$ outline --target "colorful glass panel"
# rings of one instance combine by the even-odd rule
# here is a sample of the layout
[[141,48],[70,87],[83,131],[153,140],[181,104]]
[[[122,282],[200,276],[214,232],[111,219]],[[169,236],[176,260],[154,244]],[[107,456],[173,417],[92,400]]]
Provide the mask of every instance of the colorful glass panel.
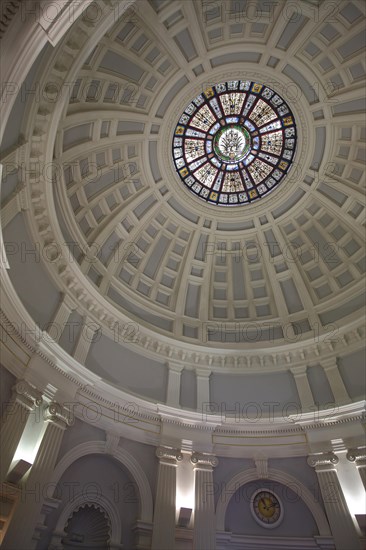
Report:
[[214,85],[192,100],[178,120],[173,137],[173,160],[178,174],[183,183],[195,194],[209,203],[227,207],[250,203],[261,198],[276,188],[288,172],[293,161],[296,147],[296,126],[293,114],[282,98],[271,89],[262,84],[255,82],[237,80]]

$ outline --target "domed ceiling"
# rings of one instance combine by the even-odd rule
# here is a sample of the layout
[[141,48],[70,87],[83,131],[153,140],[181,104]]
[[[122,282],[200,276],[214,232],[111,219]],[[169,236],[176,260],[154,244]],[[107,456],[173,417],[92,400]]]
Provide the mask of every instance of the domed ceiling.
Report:
[[[365,260],[363,244],[365,210],[362,197],[364,182],[365,133],[361,118],[365,66],[362,51],[363,2],[320,4],[313,2],[217,2],[153,0],[134,4],[97,41],[93,50],[74,62],[75,53],[91,30],[86,19],[77,22],[39,77],[52,97],[52,82],[71,81],[69,100],[57,115],[58,125],[44,138],[41,127],[46,124],[41,102],[32,112],[34,150],[54,151],[55,175],[43,198],[32,188],[34,226],[44,242],[68,243],[46,265],[58,287],[110,331],[117,324],[139,323],[146,342],[178,342],[215,349],[251,349],[309,342],[329,338],[340,328],[359,324],[363,300]],[[280,115],[280,141],[292,139],[285,132],[286,107],[296,122],[297,143],[279,149],[294,162],[288,169],[283,163],[280,183],[255,200],[225,208],[195,195],[178,172],[172,153],[180,118],[194,98],[220,93],[216,85],[233,81],[261,85],[260,91],[246,89],[247,96],[266,93],[280,98],[285,109]],[[270,161],[263,159],[257,170],[273,171]],[[254,147],[255,136],[243,135]],[[266,171],[258,180],[258,186],[269,175]],[[248,116],[249,125],[257,122]],[[241,124],[231,119],[226,124]]]
[[189,104],[180,118],[174,132],[173,149],[174,163],[181,179],[196,195],[212,204],[223,206],[238,206],[258,199],[273,190],[284,177],[292,164],[296,143],[296,131],[295,122],[290,110],[281,97],[268,87],[255,82],[236,80],[209,87]]

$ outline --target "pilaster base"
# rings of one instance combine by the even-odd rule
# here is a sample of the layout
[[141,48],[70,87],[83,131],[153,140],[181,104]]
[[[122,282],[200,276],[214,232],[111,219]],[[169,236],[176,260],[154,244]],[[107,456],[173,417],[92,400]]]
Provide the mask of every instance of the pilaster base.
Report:
[[150,550],[151,546],[153,524],[151,523],[141,521],[137,521],[132,528],[133,533],[134,531],[135,542],[135,546],[136,550]]

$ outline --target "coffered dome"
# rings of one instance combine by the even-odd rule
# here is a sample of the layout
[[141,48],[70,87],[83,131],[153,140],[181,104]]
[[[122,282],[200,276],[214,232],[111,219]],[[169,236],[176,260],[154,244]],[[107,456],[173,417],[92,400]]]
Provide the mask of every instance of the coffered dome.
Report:
[[[241,2],[211,6],[195,2],[150,2],[126,12],[96,44],[75,75],[75,81],[59,122],[55,145],[55,161],[62,165],[52,189],[46,190],[50,200],[55,202],[59,223],[47,208],[45,214],[55,231],[58,223],[77,263],[65,265],[65,250],[58,259],[57,284],[82,288],[81,297],[89,305],[98,294],[98,308],[110,325],[125,317],[162,336],[209,347],[266,346],[314,339],[314,333],[328,333],[358,318],[362,304],[364,257],[362,244],[364,209],[362,201],[364,141],[365,135],[360,121],[362,64],[359,4],[346,4],[329,23],[324,14],[316,25],[312,19],[312,7],[303,2],[296,13],[287,13],[280,4],[261,3],[259,21],[243,19]],[[255,202],[227,210],[199,200],[181,182],[172,157],[172,141],[178,118],[190,102],[215,84],[233,79],[259,82],[275,92],[294,113],[298,130],[297,150],[293,166],[279,187]],[[80,31],[88,32],[85,22],[80,22],[51,61],[46,79],[58,76],[71,63],[72,44]],[[262,161],[262,168],[274,171],[269,161]]]
[[[0,261],[1,386],[3,409],[4,458],[0,474],[10,490],[0,536],[7,548],[24,548],[37,541],[37,548],[101,545],[161,549],[178,547],[216,548],[248,547],[361,548],[356,521],[364,516],[364,329],[365,225],[364,31],[366,4],[358,0],[281,2],[269,0],[119,0],[31,2],[12,0],[0,14],[1,63],[5,81],[0,104],[2,119],[0,161],[1,195]],[[17,497],[28,486],[47,488],[34,503]],[[328,479],[336,489],[338,506],[328,505]]]
[[[32,240],[42,247],[41,263],[73,312],[94,322],[109,339],[123,341],[136,351],[197,364],[203,361],[246,367],[249,356],[265,349],[269,357],[257,356],[260,365],[268,360],[274,369],[284,362],[275,355],[290,352],[300,360],[306,356],[315,361],[321,349],[336,351],[361,337],[365,260],[363,244],[365,132],[360,119],[363,103],[362,4],[343,3],[330,20],[320,7],[315,22],[311,1],[285,8],[281,3],[259,2],[256,10],[242,2],[221,3],[153,1],[133,4],[128,10],[120,13],[115,4],[102,3],[98,21],[91,21],[86,13],[77,20],[55,50],[46,49],[35,77],[40,100],[27,105],[20,132],[29,138],[19,152],[31,166],[43,162],[50,170],[30,170],[24,194]],[[202,104],[208,109],[207,139],[198,159],[185,157],[179,141],[199,132]],[[226,131],[236,132],[244,145],[233,162],[225,160],[222,146]],[[215,172],[214,179],[203,170],[206,164]],[[128,338],[138,330],[139,338]]]

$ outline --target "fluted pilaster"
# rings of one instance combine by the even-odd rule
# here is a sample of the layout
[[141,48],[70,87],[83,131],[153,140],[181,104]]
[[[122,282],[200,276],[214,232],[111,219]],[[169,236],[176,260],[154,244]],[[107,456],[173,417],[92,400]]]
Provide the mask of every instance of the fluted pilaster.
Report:
[[338,479],[337,472],[335,466],[339,460],[337,456],[331,452],[308,456],[308,464],[315,468],[318,478],[320,488],[335,544],[337,550],[361,550],[362,548],[360,540],[357,533]]
[[213,478],[213,469],[218,463],[217,457],[200,453],[193,453],[191,459],[194,466],[195,478],[195,500],[194,523],[193,546],[195,550],[214,550],[216,547],[216,527],[214,501]]
[[37,523],[45,497],[50,495],[45,494],[44,488],[54,469],[59,451],[64,431],[69,423],[68,412],[57,403],[50,403],[44,412],[44,416],[47,426],[37,454],[26,482],[22,485],[21,490],[22,494],[21,499],[16,509],[2,546],[4,550],[24,548],[28,550],[35,548],[37,541],[33,539],[34,529]]
[[347,451],[347,459],[352,462],[354,462],[357,468],[362,481],[366,490],[366,447],[361,448],[351,449]]
[[157,488],[152,541],[152,550],[173,550],[175,546],[176,499],[176,471],[177,461],[183,460],[183,455],[179,449],[175,449],[163,447],[159,447],[156,451],[156,455],[159,459],[159,464]]
[[15,384],[11,401],[5,407],[3,413],[1,430],[0,434],[1,446],[0,477],[1,483],[5,480],[18,445],[22,435],[29,416],[29,413],[42,403],[42,395],[37,389],[24,380],[20,380]]

